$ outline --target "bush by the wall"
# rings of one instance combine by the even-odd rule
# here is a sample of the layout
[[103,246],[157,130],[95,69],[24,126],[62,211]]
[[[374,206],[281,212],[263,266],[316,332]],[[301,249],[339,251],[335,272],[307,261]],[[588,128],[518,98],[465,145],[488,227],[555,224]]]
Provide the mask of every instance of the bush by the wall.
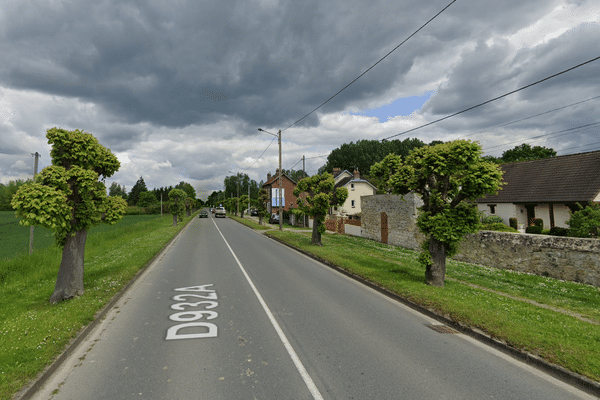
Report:
[[510,227],[511,227],[516,230],[518,229],[518,223],[517,218],[512,217],[510,218],[509,219],[509,223]]
[[496,215],[491,215],[483,218],[482,223],[486,225],[489,224],[499,223],[503,223],[504,222],[502,218]]
[[492,231],[509,232],[518,233],[518,230],[508,226],[503,223],[494,223],[490,224],[483,225],[483,229]]
[[539,227],[543,229],[543,219],[539,218],[538,218],[534,220],[534,225]]
[[549,230],[549,234],[555,236],[569,236],[569,230],[568,228],[558,227],[554,227]]
[[542,226],[533,225],[526,228],[526,233],[535,234],[541,234],[543,229]]

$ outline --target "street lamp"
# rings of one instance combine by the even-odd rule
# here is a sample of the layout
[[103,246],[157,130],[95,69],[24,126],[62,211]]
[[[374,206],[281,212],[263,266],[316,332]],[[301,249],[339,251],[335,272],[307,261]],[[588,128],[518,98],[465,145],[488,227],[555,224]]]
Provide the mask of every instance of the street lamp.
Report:
[[282,162],[281,139],[281,130],[278,131],[278,134],[274,134],[270,132],[264,130],[260,128],[258,128],[259,131],[264,132],[277,137],[279,146],[279,176],[278,180],[279,192],[279,230],[282,231]]

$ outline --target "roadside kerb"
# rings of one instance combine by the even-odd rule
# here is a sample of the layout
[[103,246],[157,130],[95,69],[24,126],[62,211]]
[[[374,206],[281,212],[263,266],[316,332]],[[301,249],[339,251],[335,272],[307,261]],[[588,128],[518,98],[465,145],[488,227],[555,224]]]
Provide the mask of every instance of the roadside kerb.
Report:
[[600,383],[555,364],[550,363],[543,359],[537,356],[511,346],[504,342],[493,338],[484,332],[474,328],[458,323],[444,315],[438,314],[435,310],[424,307],[396,294],[381,286],[360,276],[350,272],[330,262],[287,243],[271,235],[267,231],[262,234],[315,260],[373,289],[388,297],[397,301],[411,308],[412,309],[451,327],[467,335],[519,360],[544,371],[556,378],[592,395],[600,397]]
[[94,329],[105,317],[106,315],[130,288],[143,274],[171,245],[177,238],[188,226],[194,220],[193,216],[180,231],[144,266],[131,279],[119,292],[114,295],[107,305],[96,314],[93,321],[81,330],[77,336],[71,340],[66,349],[47,367],[30,384],[26,386],[14,395],[12,399],[26,400],[30,399],[46,382],[61,365],[75,350],[78,346]]

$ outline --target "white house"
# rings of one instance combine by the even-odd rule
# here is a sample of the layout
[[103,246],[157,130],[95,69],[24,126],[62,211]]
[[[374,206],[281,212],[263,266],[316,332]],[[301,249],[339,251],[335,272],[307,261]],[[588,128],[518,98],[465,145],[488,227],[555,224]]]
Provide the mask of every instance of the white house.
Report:
[[502,218],[508,226],[510,218],[516,218],[520,229],[533,224],[534,219],[541,218],[544,222],[544,228],[548,229],[552,227],[569,227],[566,223],[570,218],[571,213],[579,209],[577,202],[583,207],[593,202],[600,202],[600,151],[581,153],[523,162],[502,164],[503,180],[506,184],[497,195],[489,195],[483,198],[477,199],[478,208],[487,216],[496,215]]
[[330,210],[330,215],[353,215],[361,213],[361,196],[371,196],[376,194],[377,190],[375,186],[365,179],[361,177],[358,170],[354,170],[354,173],[352,174],[346,170],[343,171],[339,168],[333,168],[333,174],[335,181],[335,187],[346,187],[348,191],[348,197],[345,202],[341,207],[335,207]]

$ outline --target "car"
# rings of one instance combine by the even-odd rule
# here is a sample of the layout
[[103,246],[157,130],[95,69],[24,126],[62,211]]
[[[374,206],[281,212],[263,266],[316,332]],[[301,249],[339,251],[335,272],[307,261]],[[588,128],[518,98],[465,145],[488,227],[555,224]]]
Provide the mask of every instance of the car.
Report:
[[208,218],[208,212],[205,210],[201,210],[199,214],[199,218]]
[[279,215],[277,214],[272,214],[269,219],[269,223],[272,224],[278,224],[279,222]]
[[215,218],[220,217],[226,218],[226,212],[225,208],[221,207],[217,207],[215,213]]
[[216,210],[214,209],[216,208],[212,208],[210,209],[211,213],[213,213],[214,214]]
[[258,210],[255,209],[251,209],[250,211],[250,215],[253,216],[258,216]]

